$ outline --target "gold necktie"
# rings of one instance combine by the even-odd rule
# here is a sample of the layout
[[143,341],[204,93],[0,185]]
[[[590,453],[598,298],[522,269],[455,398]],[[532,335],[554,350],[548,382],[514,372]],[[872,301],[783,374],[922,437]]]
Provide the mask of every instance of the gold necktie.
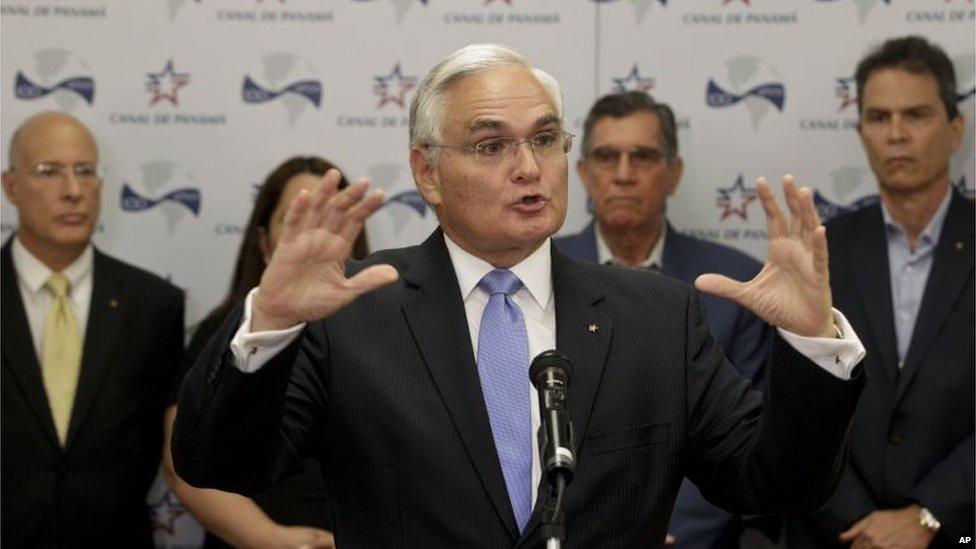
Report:
[[68,297],[70,282],[63,274],[53,273],[44,285],[55,297],[46,315],[43,339],[42,376],[60,443],[65,444],[80,368],[82,351],[79,330],[71,302]]

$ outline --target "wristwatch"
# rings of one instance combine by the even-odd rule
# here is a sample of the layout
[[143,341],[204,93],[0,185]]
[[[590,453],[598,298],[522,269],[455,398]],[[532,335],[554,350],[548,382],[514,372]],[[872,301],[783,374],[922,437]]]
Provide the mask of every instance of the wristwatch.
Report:
[[926,507],[921,507],[919,513],[919,525],[925,529],[930,533],[935,534],[941,529],[941,523]]

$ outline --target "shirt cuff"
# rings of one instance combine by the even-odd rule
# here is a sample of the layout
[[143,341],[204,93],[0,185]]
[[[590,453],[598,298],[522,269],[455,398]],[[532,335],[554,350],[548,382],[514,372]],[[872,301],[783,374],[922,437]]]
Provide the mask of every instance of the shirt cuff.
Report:
[[281,330],[250,332],[253,297],[259,288],[254,288],[247,295],[244,306],[244,315],[240,326],[231,341],[230,349],[234,357],[234,366],[245,373],[254,373],[278,353],[296,339],[307,324],[303,323]]
[[849,380],[853,369],[864,357],[866,353],[864,346],[843,314],[835,308],[832,311],[835,326],[840,332],[840,338],[805,337],[777,327],[779,335],[798,352],[837,378],[844,380]]

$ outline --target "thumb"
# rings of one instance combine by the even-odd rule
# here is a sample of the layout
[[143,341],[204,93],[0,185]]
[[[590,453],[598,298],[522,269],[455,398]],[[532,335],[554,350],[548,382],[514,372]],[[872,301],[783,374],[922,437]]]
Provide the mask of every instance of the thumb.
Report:
[[866,517],[856,523],[847,530],[841,533],[839,536],[840,541],[845,542],[850,542],[859,536],[865,529],[868,522]]
[[745,305],[739,299],[745,284],[722,275],[716,274],[705,274],[698,277],[695,281],[695,287],[700,291],[720,297],[735,301],[741,305]]
[[357,297],[363,294],[394,282],[398,279],[398,273],[395,268],[387,264],[382,264],[369,267],[359,272],[349,279],[349,288]]

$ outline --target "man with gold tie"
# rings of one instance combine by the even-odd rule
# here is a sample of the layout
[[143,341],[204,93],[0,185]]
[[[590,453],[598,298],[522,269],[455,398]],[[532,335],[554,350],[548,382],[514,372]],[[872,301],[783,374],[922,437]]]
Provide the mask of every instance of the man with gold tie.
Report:
[[2,541],[3,547],[152,547],[152,538],[145,498],[158,467],[162,440],[162,417],[182,354],[183,296],[178,289],[158,277],[100,253],[91,242],[100,207],[101,182],[96,142],[86,127],[75,118],[62,113],[44,112],[27,119],[14,133],[2,182],[6,198],[18,211],[18,229],[0,251],[0,308],[2,320],[0,382],[2,417]]

